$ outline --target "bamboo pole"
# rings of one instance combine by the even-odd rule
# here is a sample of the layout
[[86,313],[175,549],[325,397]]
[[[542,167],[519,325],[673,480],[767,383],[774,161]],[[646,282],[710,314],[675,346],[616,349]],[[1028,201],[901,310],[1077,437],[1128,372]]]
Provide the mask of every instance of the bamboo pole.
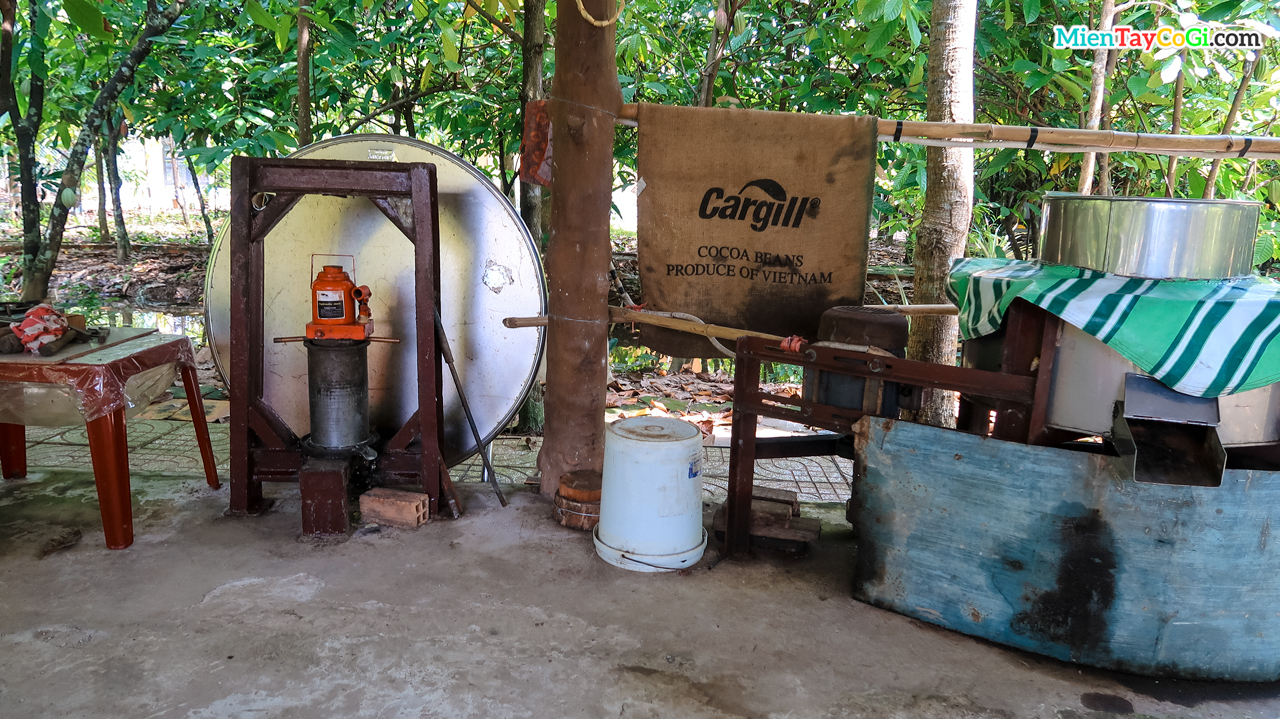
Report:
[[[1065,128],[1032,127],[988,124],[902,121],[900,134],[897,120],[879,119],[878,132],[881,141],[898,141],[916,144],[928,144],[932,141],[945,142],[966,142],[963,146],[976,148],[1029,147],[1043,151],[1074,153],[1087,152],[1140,152],[1164,155],[1218,158],[1242,157],[1266,159],[1280,159],[1280,138],[1230,135],[1176,135]],[[626,104],[618,116],[620,123],[633,126],[637,120],[638,105]],[[1036,133],[1032,144],[1032,130]]]

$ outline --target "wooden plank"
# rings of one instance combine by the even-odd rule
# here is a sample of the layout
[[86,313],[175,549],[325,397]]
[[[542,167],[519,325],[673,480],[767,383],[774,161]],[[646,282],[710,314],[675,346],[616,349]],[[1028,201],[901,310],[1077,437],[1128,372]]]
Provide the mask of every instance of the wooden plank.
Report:
[[[821,520],[816,518],[800,517],[790,517],[789,526],[773,526],[756,523],[757,514],[754,510],[757,503],[753,502],[751,515],[752,523],[748,535],[753,536],[810,543],[819,540],[821,533]],[[713,517],[713,529],[717,532],[724,532],[726,525],[726,513],[725,506],[720,506]]]
[[757,500],[764,502],[771,502],[783,504],[790,507],[790,515],[799,517],[799,503],[797,493],[792,491],[761,486],[754,486],[752,491],[753,511]]
[[1280,577],[1276,570],[1280,547],[1269,536],[1280,523],[1280,473],[1257,470],[1226,470],[1220,487],[1177,486],[1125,480],[1120,458],[1003,441],[904,422],[868,418],[863,421],[850,516],[859,539],[853,597],[908,616],[1007,645],[1057,658],[1131,673],[1231,681],[1274,681],[1280,678]]

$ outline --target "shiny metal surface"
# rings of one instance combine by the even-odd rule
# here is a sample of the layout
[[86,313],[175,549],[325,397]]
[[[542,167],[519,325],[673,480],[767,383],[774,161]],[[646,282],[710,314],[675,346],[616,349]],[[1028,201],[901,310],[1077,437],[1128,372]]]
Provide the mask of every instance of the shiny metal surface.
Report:
[[307,348],[310,442],[317,447],[331,449],[354,447],[367,441],[369,437],[368,374],[367,352],[370,342],[349,343],[322,343],[308,340],[304,343]]
[[1261,203],[1238,201],[1077,195],[1051,192],[1044,196],[1041,230],[1042,243],[1041,258],[1046,263],[1076,266],[1133,277],[1156,278],[1217,279],[1250,275]]
[[[1069,324],[1064,323],[1054,367],[1046,424],[1053,427],[1099,436],[1112,432],[1114,403],[1125,398],[1124,391],[1126,373],[1144,374],[1139,368],[1096,338]],[[1228,447],[1255,445],[1280,441],[1280,384],[1218,398],[1220,422],[1217,429],[1221,444]]]
[[[514,416],[533,382],[542,353],[545,329],[506,329],[501,322],[503,317],[545,314],[546,292],[538,252],[516,210],[480,171],[448,152],[424,142],[388,135],[355,135],[324,141],[299,150],[293,157],[317,159],[420,161],[437,164],[440,215],[441,311],[462,380],[485,442],[491,440]],[[306,352],[297,344],[272,344],[272,337],[300,335],[310,319],[310,265],[313,252],[355,255],[354,280],[371,288],[376,335],[399,338],[400,344],[375,343],[368,349],[370,422],[375,429],[395,431],[417,410],[416,392],[413,245],[368,199],[308,195],[272,231],[265,240],[265,399],[300,437],[311,430],[306,388]],[[211,253],[206,283],[206,319],[217,363],[225,378],[230,342],[228,228],[223,225]],[[478,450],[467,426],[452,380],[446,377],[443,386],[445,406],[444,455],[452,466]]]

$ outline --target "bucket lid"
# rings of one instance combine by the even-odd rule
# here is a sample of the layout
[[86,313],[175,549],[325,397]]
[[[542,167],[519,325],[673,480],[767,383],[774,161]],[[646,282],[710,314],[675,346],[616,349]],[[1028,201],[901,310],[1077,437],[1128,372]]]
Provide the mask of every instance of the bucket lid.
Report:
[[610,424],[609,431],[625,439],[654,442],[676,442],[685,441],[701,436],[701,431],[693,424],[673,418],[644,416],[620,420]]

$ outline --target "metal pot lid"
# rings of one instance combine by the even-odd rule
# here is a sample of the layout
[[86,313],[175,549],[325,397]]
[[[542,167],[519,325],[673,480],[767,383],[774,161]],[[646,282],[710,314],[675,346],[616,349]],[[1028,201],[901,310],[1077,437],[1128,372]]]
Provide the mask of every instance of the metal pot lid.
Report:
[[[512,420],[533,384],[542,355],[545,328],[509,329],[501,325],[504,317],[546,314],[546,287],[537,248],[515,208],[479,170],[457,156],[428,143],[398,136],[370,134],[335,138],[301,148],[291,158],[428,162],[436,164],[439,195],[442,317],[466,393],[485,443],[491,440]],[[301,335],[310,318],[311,255],[319,254],[354,255],[354,281],[372,288],[371,306],[377,335],[399,338],[400,344],[375,343],[369,348],[370,418],[375,429],[395,431],[417,410],[414,303],[414,246],[367,198],[308,195],[265,237],[264,399],[300,437],[309,432],[306,353],[300,344],[272,344],[273,337]],[[229,225],[223,224],[210,254],[205,290],[206,324],[216,364],[225,379],[230,351],[230,280]],[[444,372],[444,457],[454,466],[477,451],[450,375]]]

